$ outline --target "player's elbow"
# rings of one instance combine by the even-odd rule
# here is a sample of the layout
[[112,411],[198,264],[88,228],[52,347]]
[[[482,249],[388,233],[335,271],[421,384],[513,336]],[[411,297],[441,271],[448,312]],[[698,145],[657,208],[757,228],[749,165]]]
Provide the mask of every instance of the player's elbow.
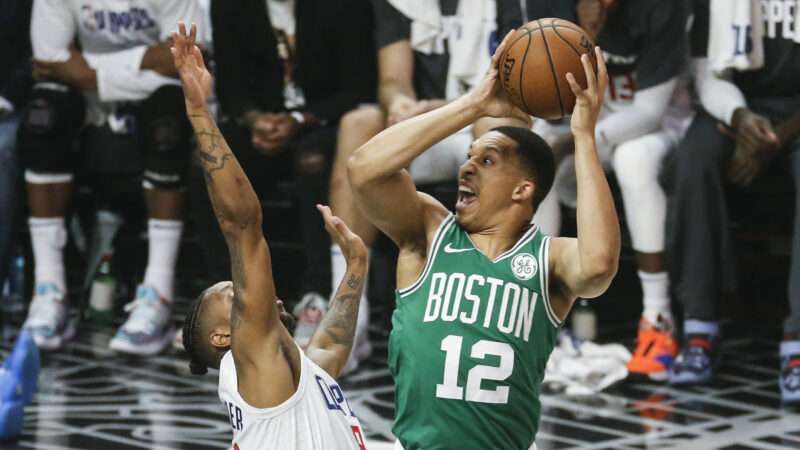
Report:
[[369,164],[366,157],[367,151],[366,144],[358,148],[347,160],[347,171],[348,177],[351,187],[355,190],[363,190],[369,183],[374,178],[370,176]]
[[248,232],[251,230],[257,230],[260,232],[262,224],[262,211],[259,202],[244,202],[231,208],[221,208],[217,215],[218,223],[223,234],[227,236]]
[[583,274],[585,290],[579,295],[584,298],[593,298],[603,294],[608,288],[616,275],[618,268],[618,256],[611,254],[606,255],[599,255],[593,259],[584,267]]

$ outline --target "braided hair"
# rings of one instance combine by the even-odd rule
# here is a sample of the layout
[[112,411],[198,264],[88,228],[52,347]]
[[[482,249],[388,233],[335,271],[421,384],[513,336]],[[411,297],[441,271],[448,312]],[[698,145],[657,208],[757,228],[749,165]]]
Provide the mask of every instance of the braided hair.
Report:
[[209,369],[201,351],[202,345],[200,342],[200,334],[198,328],[199,315],[206,293],[205,289],[195,300],[187,313],[182,331],[183,344],[186,351],[190,358],[189,365],[191,373],[195,375],[205,375]]

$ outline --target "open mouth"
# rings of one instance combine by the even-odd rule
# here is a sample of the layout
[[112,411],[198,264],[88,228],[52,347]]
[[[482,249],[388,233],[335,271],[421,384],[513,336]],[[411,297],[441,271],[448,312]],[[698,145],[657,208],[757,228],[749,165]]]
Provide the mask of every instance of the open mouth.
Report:
[[478,196],[470,187],[463,185],[459,187],[457,198],[456,209],[458,210],[466,207],[472,204],[476,201]]

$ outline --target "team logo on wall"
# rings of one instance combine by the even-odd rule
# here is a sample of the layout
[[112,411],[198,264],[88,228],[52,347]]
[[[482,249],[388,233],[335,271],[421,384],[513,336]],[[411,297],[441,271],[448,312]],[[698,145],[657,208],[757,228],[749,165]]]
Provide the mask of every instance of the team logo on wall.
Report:
[[511,268],[514,275],[521,280],[529,280],[537,274],[538,266],[536,259],[530,253],[523,253],[515,256],[511,262]]

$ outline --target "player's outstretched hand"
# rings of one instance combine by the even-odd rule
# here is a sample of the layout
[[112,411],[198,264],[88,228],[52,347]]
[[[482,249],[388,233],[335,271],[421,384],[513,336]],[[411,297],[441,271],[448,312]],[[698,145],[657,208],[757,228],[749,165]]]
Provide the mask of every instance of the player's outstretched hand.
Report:
[[500,82],[500,59],[511,39],[515,31],[513,28],[505,37],[495,51],[492,57],[489,69],[484,77],[478,85],[468,94],[472,97],[472,101],[478,104],[481,109],[483,116],[502,118],[507,117],[513,117],[526,122],[531,121],[530,116],[513,104],[508,97]]
[[333,215],[332,212],[328,206],[318,204],[317,207],[321,214],[325,223],[325,228],[335,243],[340,247],[345,258],[348,264],[352,262],[366,262],[368,257],[368,250],[360,237],[351,231],[347,225],[338,217]]
[[574,135],[580,134],[594,136],[596,124],[601,110],[608,81],[607,69],[600,47],[594,47],[597,64],[597,70],[596,74],[588,54],[581,55],[581,60],[587,81],[587,88],[583,89],[577,81],[572,73],[566,73],[566,79],[576,97],[576,104],[571,117],[571,128]]
[[197,28],[196,24],[192,23],[190,32],[188,34],[184,22],[178,22],[178,31],[172,33],[173,46],[171,47],[174,63],[182,82],[187,112],[205,111],[207,107],[207,100],[211,94],[212,82],[212,77],[205,65],[201,51],[196,44]]

